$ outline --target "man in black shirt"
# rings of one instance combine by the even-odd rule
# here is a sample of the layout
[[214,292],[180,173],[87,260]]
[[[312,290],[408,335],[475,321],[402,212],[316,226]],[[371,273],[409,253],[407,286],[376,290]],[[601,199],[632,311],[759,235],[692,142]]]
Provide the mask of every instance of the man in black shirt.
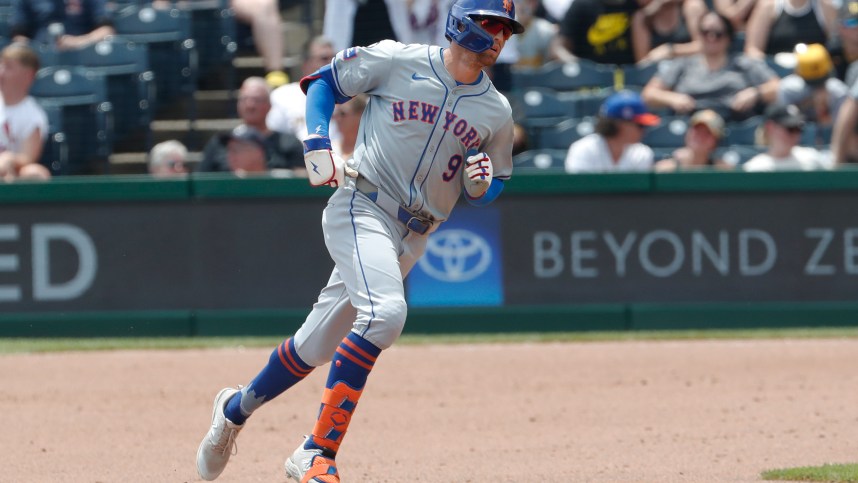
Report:
[[560,23],[559,38],[561,42],[557,53],[560,60],[571,61],[576,57],[587,59],[600,63],[621,65],[635,63],[631,37],[631,20],[634,13],[650,0],[574,0]]

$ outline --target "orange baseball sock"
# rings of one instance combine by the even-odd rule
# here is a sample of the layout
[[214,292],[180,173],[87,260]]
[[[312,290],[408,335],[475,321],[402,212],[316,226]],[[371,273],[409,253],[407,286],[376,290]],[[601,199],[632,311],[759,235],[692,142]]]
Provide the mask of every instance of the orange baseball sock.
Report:
[[312,433],[306,444],[325,450],[335,455],[348,428],[353,413],[364,388],[367,379],[381,350],[355,333],[350,333],[342,342],[338,348],[332,362],[318,417]]

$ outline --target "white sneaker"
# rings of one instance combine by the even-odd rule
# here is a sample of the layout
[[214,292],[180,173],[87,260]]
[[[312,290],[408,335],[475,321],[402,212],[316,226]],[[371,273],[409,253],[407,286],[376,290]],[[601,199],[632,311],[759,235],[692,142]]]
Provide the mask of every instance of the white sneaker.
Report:
[[333,457],[325,454],[324,450],[318,449],[304,450],[304,444],[310,436],[305,436],[304,440],[301,444],[285,462],[285,468],[288,479],[289,477],[300,483],[339,483],[340,479],[337,471],[336,464]]
[[237,425],[228,420],[224,414],[224,408],[227,402],[233,395],[238,393],[239,389],[225,388],[220,391],[215,398],[214,403],[211,427],[199,446],[197,454],[197,468],[199,476],[204,480],[210,481],[216,479],[223,471],[231,455],[237,452],[236,437],[244,425]]

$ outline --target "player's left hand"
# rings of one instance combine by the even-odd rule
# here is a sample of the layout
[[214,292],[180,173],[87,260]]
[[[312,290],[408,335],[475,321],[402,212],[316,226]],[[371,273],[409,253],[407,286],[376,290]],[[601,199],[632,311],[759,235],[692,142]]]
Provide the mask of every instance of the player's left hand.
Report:
[[470,198],[474,199],[482,197],[486,192],[491,184],[493,176],[493,169],[491,161],[489,157],[486,153],[478,153],[467,158],[464,173],[464,187],[467,194]]
[[344,185],[346,176],[357,177],[359,173],[351,167],[336,153],[332,151],[329,138],[316,135],[312,135],[303,141],[305,150],[304,155],[305,163],[310,183],[314,186],[327,185],[333,187],[338,187]]

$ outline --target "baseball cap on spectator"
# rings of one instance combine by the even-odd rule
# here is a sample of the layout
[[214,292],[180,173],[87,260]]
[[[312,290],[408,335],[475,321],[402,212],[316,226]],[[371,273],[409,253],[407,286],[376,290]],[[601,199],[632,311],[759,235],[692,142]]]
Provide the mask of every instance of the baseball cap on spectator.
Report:
[[257,145],[264,150],[266,149],[266,144],[264,135],[261,132],[254,128],[245,124],[240,124],[228,133],[224,133],[220,135],[220,142],[225,145],[231,140],[235,140],[253,143]]
[[858,0],[843,0],[838,15],[838,17],[844,27],[858,27]]
[[796,62],[795,73],[801,77],[810,85],[817,85],[824,84],[829,77],[833,67],[833,63],[830,55],[826,48],[821,44],[816,43],[808,45],[802,44],[798,44],[795,49],[796,57]]
[[804,126],[805,122],[805,117],[797,106],[790,104],[786,105],[782,104],[773,104],[768,106],[765,112],[765,118],[776,123],[777,124],[787,128],[800,128]]
[[705,125],[708,129],[719,141],[724,136],[725,121],[718,113],[710,109],[697,111],[697,112],[691,116],[689,123],[690,126]]
[[632,91],[620,91],[608,97],[604,102],[601,107],[600,113],[603,117],[634,122],[643,126],[654,126],[660,124],[660,117],[654,114],[649,112],[640,95]]

